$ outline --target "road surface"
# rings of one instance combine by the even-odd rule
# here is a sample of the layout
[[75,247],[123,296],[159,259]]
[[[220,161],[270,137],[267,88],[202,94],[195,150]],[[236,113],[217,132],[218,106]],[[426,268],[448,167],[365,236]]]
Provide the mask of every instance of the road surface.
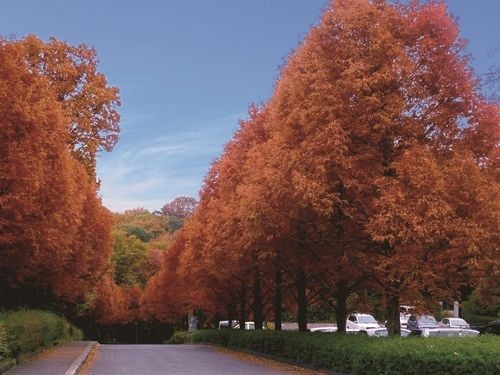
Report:
[[228,351],[223,351],[209,346],[199,345],[98,345],[79,374],[84,375],[123,375],[198,374],[209,375],[214,374],[262,374],[266,375],[290,373],[303,374],[316,374],[317,372],[281,364],[268,360],[257,359],[252,356],[241,354],[232,354]]

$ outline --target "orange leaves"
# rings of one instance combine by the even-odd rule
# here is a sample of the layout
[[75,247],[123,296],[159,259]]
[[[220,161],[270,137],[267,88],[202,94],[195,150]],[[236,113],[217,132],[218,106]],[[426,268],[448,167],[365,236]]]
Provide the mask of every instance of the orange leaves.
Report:
[[375,211],[366,228],[374,240],[382,242],[387,240],[391,246],[414,244],[424,244],[428,241],[433,241],[444,236],[445,231],[442,226],[451,225],[452,218],[451,209],[446,201],[445,180],[441,174],[440,167],[435,159],[418,146],[413,146],[402,155],[401,159],[394,163],[395,177],[383,177],[378,180],[380,197],[375,200],[374,205]]
[[110,235],[112,220],[110,213],[101,205],[95,181],[88,175],[81,162],[76,160],[70,152],[70,115],[65,107],[64,99],[55,88],[68,82],[68,78],[61,69],[69,69],[68,75],[77,74],[69,67],[78,68],[67,61],[60,65],[56,63],[64,54],[61,49],[72,50],[67,44],[55,42],[50,46],[31,36],[19,41],[0,40],[0,123],[0,246],[2,250],[0,283],[3,288],[30,286],[51,289],[52,295],[70,302],[82,301],[87,293],[95,288],[107,265],[111,247]]
[[99,288],[92,293],[91,305],[93,306],[93,314],[99,323],[104,324],[111,324],[127,322],[128,309],[128,299],[126,290],[116,285],[110,275],[106,275],[100,282]]
[[[320,277],[322,281],[310,286],[328,294],[346,295],[363,283],[372,287],[374,280],[394,297],[409,290],[415,297],[422,288],[435,291],[444,285],[453,287],[468,282],[465,264],[479,268],[498,256],[498,122],[499,106],[484,100],[478,91],[477,81],[468,63],[456,23],[441,1],[398,3],[382,0],[336,0],[283,67],[272,97],[262,108],[252,107],[247,120],[212,167],[205,182],[199,205],[184,233],[185,239],[179,251],[179,263],[168,267],[169,274],[196,280],[209,299],[221,288],[233,289],[236,281],[246,283],[253,266],[269,278],[277,270],[294,271],[298,267]],[[164,278],[155,282],[167,284],[165,267]],[[452,294],[457,291],[440,288]]]
[[176,218],[186,218],[192,215],[197,205],[197,201],[194,198],[182,196],[175,199],[171,202],[162,207],[162,212],[164,215],[169,216]]
[[[81,162],[86,168],[91,178],[95,178],[95,167],[97,152],[101,150],[110,151],[118,140],[120,117],[116,109],[120,104],[117,87],[108,87],[106,79],[97,69],[96,51],[83,45],[71,46],[65,42],[52,38],[49,43],[45,43],[32,34],[19,41],[3,42],[19,52],[20,63],[33,75],[37,75],[50,83],[51,99],[56,99],[60,104],[67,118],[67,141],[71,148],[74,158]],[[34,91],[33,95],[38,95],[38,91]]]
[[[6,252],[13,257],[17,257],[16,247],[28,251],[27,247],[31,249],[34,260],[25,272],[37,272],[31,269],[37,262],[38,248],[50,245],[47,237],[39,235],[45,230],[43,220],[50,219],[53,207],[49,204],[43,211],[38,209],[38,204],[44,204],[49,197],[56,197],[66,187],[64,178],[57,180],[51,187],[50,176],[54,168],[63,176],[68,172],[66,154],[60,152],[64,147],[64,131],[60,131],[65,121],[60,108],[51,101],[50,89],[44,80],[30,75],[28,71],[20,69],[15,63],[19,63],[19,53],[11,46],[1,46],[0,50],[1,68],[0,78],[2,91],[0,96],[9,99],[1,104],[0,171],[0,215],[2,222],[0,241],[13,234],[15,239],[9,242]],[[2,263],[12,261],[11,267],[16,267],[16,261],[10,257],[3,257]],[[48,138],[49,133],[53,135],[53,139]],[[31,222],[26,222],[26,218],[31,218]],[[37,95],[30,95],[34,91]]]

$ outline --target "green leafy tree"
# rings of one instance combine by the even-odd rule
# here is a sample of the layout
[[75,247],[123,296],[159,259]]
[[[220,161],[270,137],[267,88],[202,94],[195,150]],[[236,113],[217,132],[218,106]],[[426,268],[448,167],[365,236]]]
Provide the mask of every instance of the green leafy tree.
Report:
[[112,260],[115,282],[119,285],[124,285],[128,286],[139,285],[143,286],[147,282],[148,276],[148,271],[147,273],[149,259],[147,250],[145,245],[140,239],[121,230],[115,230],[113,234],[114,236],[114,242]]
[[167,217],[153,213],[143,208],[135,208],[124,212],[123,214],[117,213],[115,214],[116,228],[135,236],[144,242],[148,242],[155,238],[169,232],[169,220]]

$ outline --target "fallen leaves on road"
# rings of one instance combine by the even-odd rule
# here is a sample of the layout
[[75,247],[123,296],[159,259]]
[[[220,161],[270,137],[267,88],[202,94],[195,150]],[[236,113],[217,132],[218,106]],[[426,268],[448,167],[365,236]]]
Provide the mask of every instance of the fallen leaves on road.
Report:
[[92,373],[90,369],[94,362],[96,358],[97,354],[100,344],[98,344],[93,347],[84,363],[78,372],[78,375],[92,375]]
[[290,373],[295,374],[307,375],[324,374],[332,374],[331,372],[325,371],[314,370],[283,362],[279,362],[279,361],[253,354],[231,350],[226,348],[217,347],[213,346],[214,350],[238,358],[238,359],[269,367],[276,370]]

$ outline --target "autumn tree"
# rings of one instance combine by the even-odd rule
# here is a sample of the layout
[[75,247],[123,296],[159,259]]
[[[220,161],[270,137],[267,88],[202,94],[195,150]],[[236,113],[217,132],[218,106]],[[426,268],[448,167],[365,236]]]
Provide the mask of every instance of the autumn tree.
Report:
[[184,219],[190,217],[193,213],[196,207],[198,202],[192,197],[181,196],[176,198],[172,201],[163,206],[161,211],[163,215],[165,215],[169,217],[180,218]]
[[30,64],[26,60],[26,49],[18,43],[1,40],[0,49],[0,93],[1,99],[0,116],[0,247],[2,254],[0,262],[2,303],[5,307],[10,304],[23,303],[45,305],[55,297],[74,302],[83,300],[87,292],[93,290],[106,266],[110,252],[111,217],[98,198],[95,180],[89,177],[81,163],[73,158],[68,148],[69,139],[67,114],[57,97],[49,78],[43,75],[34,74]]
[[164,205],[160,211],[162,215],[168,218],[169,222],[169,228],[172,233],[179,229],[184,225],[184,221],[191,216],[194,212],[198,203],[196,199],[191,197],[181,196],[176,198],[172,201]]
[[127,290],[117,285],[114,281],[112,275],[108,274],[100,281],[100,287],[92,293],[90,302],[91,308],[89,314],[94,317],[99,324],[108,324],[126,323],[130,321],[133,317],[130,316],[130,311],[128,308],[128,302]]
[[[277,286],[282,274],[294,281],[300,330],[306,330],[308,296],[320,294],[333,296],[340,331],[345,327],[348,295],[368,286],[380,293],[386,304],[390,334],[399,333],[399,301],[402,296],[421,302],[429,295],[432,299],[457,296],[462,285],[474,285],[488,270],[498,270],[498,182],[499,106],[482,97],[478,82],[470,66],[458,28],[443,2],[337,0],[332,2],[319,23],[291,55],[281,72],[272,97],[264,107],[251,109],[250,118],[227,145],[222,156],[213,165],[205,181],[198,207],[189,224],[176,267],[179,276],[200,277],[196,285],[209,284],[219,290],[226,287],[226,313],[231,315],[238,296],[236,291],[254,278],[254,303],[258,295],[260,281],[273,275]],[[213,298],[214,289],[203,288],[206,298]]]
[[109,87],[105,76],[97,70],[97,64],[96,51],[84,45],[72,46],[65,42],[52,38],[47,44],[32,34],[22,39],[7,42],[22,50],[22,61],[29,68],[31,73],[43,77],[49,82],[56,99],[61,105],[67,120],[67,130],[69,134],[67,142],[71,149],[73,157],[84,165],[91,178],[95,178],[96,157],[99,151],[111,151],[118,140],[120,130],[119,125],[120,117],[116,109],[120,104],[117,87]]
[[[79,175],[77,179],[78,183],[76,196],[80,197],[78,210],[71,214],[80,219],[72,229],[74,233],[74,239],[64,269],[53,280],[52,287],[56,295],[61,296],[66,300],[82,302],[87,298],[87,294],[99,286],[101,281],[109,271],[110,259],[112,252],[112,229],[114,224],[111,212],[103,206],[101,200],[96,194],[96,185],[95,181],[90,180],[84,169],[78,164]],[[72,233],[68,231],[66,235]]]
[[187,314],[187,311],[190,306],[188,301],[190,293],[197,292],[196,285],[188,285],[186,279],[179,274],[179,257],[185,246],[185,239],[182,229],[176,233],[175,238],[168,250],[163,253],[162,267],[159,272],[150,279],[141,298],[141,316],[146,319],[156,319],[160,321],[173,323],[177,321]]

